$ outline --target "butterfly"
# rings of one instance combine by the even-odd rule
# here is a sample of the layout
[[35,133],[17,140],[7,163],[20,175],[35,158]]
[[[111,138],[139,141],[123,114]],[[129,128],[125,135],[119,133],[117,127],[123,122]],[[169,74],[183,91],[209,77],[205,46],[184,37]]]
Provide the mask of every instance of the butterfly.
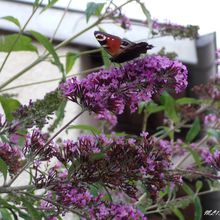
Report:
[[148,50],[153,48],[154,47],[146,42],[135,43],[123,38],[123,39],[117,36],[109,34],[99,31],[95,31],[94,34],[97,40],[100,44],[111,56],[110,60],[113,62],[120,63],[131,60],[140,56],[141,53],[146,53],[147,51]]

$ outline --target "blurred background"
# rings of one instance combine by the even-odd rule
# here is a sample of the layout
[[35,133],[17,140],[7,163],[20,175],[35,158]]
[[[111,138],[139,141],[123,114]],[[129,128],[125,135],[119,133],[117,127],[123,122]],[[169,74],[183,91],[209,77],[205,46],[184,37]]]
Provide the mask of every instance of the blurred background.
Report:
[[[146,41],[154,45],[154,48],[148,53],[156,53],[160,51],[164,48],[167,53],[176,53],[178,59],[188,66],[189,74],[189,84],[187,93],[190,95],[190,88],[196,84],[205,83],[217,74],[216,55],[217,46],[220,41],[218,33],[220,30],[218,15],[219,1],[213,0],[210,5],[208,1],[199,2],[187,0],[183,1],[169,0],[165,1],[159,0],[148,0],[142,1],[150,12],[152,18],[160,22],[175,25],[199,25],[199,37],[195,39],[185,38],[174,38],[171,36],[165,36],[153,38],[149,33],[146,23],[146,17],[138,4],[132,2],[124,7],[121,12],[125,16],[130,19],[130,29],[122,29],[120,25],[110,22],[104,22],[99,26],[107,32],[135,42]],[[37,31],[51,39],[55,45],[67,39],[76,34],[96,21],[97,17],[92,16],[87,24],[85,13],[87,5],[91,0],[58,0],[54,6],[42,13],[42,8],[32,17],[25,30],[27,35],[29,30],[33,30]],[[5,87],[2,91],[6,93],[12,91],[18,96],[19,101],[23,104],[27,104],[31,98],[34,101],[43,97],[48,92],[57,88],[59,80],[61,77],[59,71],[56,66],[51,63],[49,59],[35,66]],[[11,53],[2,71],[1,75],[0,84],[5,82],[31,64],[38,57],[37,53],[20,51]],[[33,0],[0,0],[0,17],[9,16],[13,16],[19,20],[22,27],[29,18],[32,12],[32,8]],[[61,62],[65,63],[66,55],[69,52],[83,52],[101,47],[95,38],[93,32],[99,28],[94,26],[93,28],[79,36],[66,46],[58,50]],[[100,67],[103,63],[99,52],[88,55],[81,56],[76,61],[69,75],[80,73],[88,70]],[[0,39],[4,39],[5,36],[19,31],[17,26],[5,20],[0,19]],[[68,104],[66,111],[69,115],[75,114],[78,110],[77,106],[73,107]],[[3,62],[8,53],[0,52],[0,63],[4,63]],[[40,54],[44,53],[44,48],[36,42],[34,42],[38,49]],[[116,0],[115,4],[120,5],[126,2],[125,0]],[[95,3],[110,2],[96,0]],[[42,2],[46,5],[49,2],[46,0]],[[91,120],[87,118],[84,117],[80,120]]]
[[[183,1],[173,0],[143,0],[153,19],[157,19],[160,22],[171,23],[177,25],[195,25],[199,26],[199,36],[195,39],[185,38],[181,39],[170,36],[156,37],[153,40],[146,25],[146,17],[138,4],[132,3],[124,7],[122,12],[126,17],[130,19],[131,25],[128,30],[122,29],[119,24],[105,23],[99,26],[108,33],[127,38],[133,42],[145,41],[149,42],[155,46],[149,53],[156,53],[163,48],[169,53],[175,52],[178,59],[188,66],[189,74],[189,87],[187,92],[191,97],[190,88],[194,85],[206,82],[217,74],[216,51],[220,42],[220,27],[219,23],[220,17],[219,8],[220,5],[219,0],[205,1],[193,1],[187,0]],[[93,15],[87,24],[86,20],[85,13],[87,3],[92,0],[59,0],[53,7],[42,13],[36,13],[28,24],[25,31],[31,30],[35,30],[48,37],[56,45],[76,34],[94,22],[98,19]],[[2,89],[1,93],[13,93],[22,104],[28,104],[30,99],[34,101],[43,98],[45,94],[56,89],[61,78],[58,68],[48,59],[32,68]],[[0,84],[5,83],[9,79],[22,71],[38,58],[38,54],[33,52],[20,51],[11,53],[0,75]],[[32,8],[33,0],[0,0],[0,18],[6,16],[13,16],[17,18],[22,26],[26,23],[32,12]],[[93,34],[97,27],[95,27],[81,35],[72,42],[58,50],[59,55],[62,63],[65,63],[66,55],[69,52],[77,53],[96,49],[100,47]],[[103,62],[99,52],[88,55],[84,55],[77,59],[69,75],[80,74],[84,74],[102,66]],[[136,130],[139,122],[136,117],[127,119],[126,115],[121,117],[118,129],[132,133],[140,132]],[[4,36],[14,33],[19,31],[16,25],[4,20],[0,19],[0,43],[4,40]],[[66,109],[66,115],[62,124],[66,124],[73,115],[76,115],[79,109],[76,104],[68,103]],[[76,124],[87,124],[93,120],[88,114],[75,121]],[[4,61],[8,53],[2,52],[0,47],[0,66]],[[34,41],[34,45],[38,48],[39,54],[43,54],[45,50],[41,45]],[[118,5],[123,4],[126,0],[118,0],[114,2]],[[67,135],[74,135],[75,138],[79,134],[75,131]],[[106,1],[93,0],[96,3],[101,3]],[[48,4],[47,0],[42,3]],[[63,134],[63,139],[67,134]],[[61,25],[59,26],[60,21],[62,21]]]

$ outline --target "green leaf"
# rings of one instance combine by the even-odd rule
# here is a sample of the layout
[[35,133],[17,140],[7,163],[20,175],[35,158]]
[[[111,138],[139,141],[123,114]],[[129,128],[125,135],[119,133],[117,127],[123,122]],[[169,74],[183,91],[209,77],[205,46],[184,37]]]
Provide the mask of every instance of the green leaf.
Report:
[[101,3],[89,2],[87,5],[86,12],[85,10],[86,16],[86,21],[88,22],[91,16],[94,15],[98,16],[100,15],[103,8],[105,4],[106,3]]
[[191,128],[190,129],[187,133],[186,138],[186,143],[189,143],[196,138],[197,134],[198,135],[200,131],[200,120],[197,118],[196,118],[193,123]]
[[149,11],[144,4],[145,3],[139,3],[143,12],[146,17],[148,24],[148,28],[149,26],[150,33],[152,33],[152,22],[151,15]]
[[[102,46],[101,49],[101,54],[102,60],[104,64],[105,68],[109,68],[111,65],[110,56]],[[105,30],[103,28],[99,27],[99,31],[105,32]]]
[[183,215],[179,209],[175,207],[173,209],[172,207],[172,212],[177,216],[179,220],[184,220],[185,219]]
[[11,121],[15,118],[14,117],[12,113],[17,110],[20,106],[21,105],[18,100],[11,98],[6,97],[4,96],[0,96],[0,102],[4,111],[5,115],[6,115],[6,119],[9,121]]
[[27,198],[22,198],[23,204],[27,209],[27,211],[30,216],[32,220],[41,220],[42,218],[40,212],[37,212],[39,211],[35,208],[34,207],[31,202],[26,199]]
[[209,137],[213,137],[220,138],[220,130],[215,129],[211,128],[210,128],[208,129],[207,130],[207,134]]
[[20,23],[18,19],[12,16],[7,16],[0,18],[3,19],[15,24],[20,30],[21,26]]
[[184,98],[180,98],[176,100],[176,104],[180,105],[191,104],[197,104],[201,103],[201,100],[195,99],[196,98],[182,97]]
[[194,199],[195,194],[191,188],[185,183],[182,185],[183,190],[188,194],[188,195],[193,197]]
[[[37,52],[37,48],[33,45],[32,44],[32,39],[29,37],[22,35],[14,34],[10,34],[12,35],[8,35],[0,36],[0,52],[18,51],[30,51]],[[15,41],[17,43],[14,45]]]
[[56,118],[53,123],[48,129],[50,132],[53,132],[62,121],[64,119],[65,115],[65,109],[67,102],[66,100],[65,100],[61,102],[59,107],[58,108],[56,112]]
[[202,207],[200,199],[197,195],[194,201],[195,211],[194,216],[194,220],[201,220],[202,218]]
[[30,213],[26,213],[22,211],[19,211],[19,217],[21,217],[23,219],[28,220],[32,220],[32,219],[29,214]]
[[12,218],[10,213],[7,209],[3,208],[0,208],[0,212],[1,218],[3,220],[12,220]]
[[7,178],[8,168],[8,167],[4,160],[0,158],[0,171],[3,175],[5,182]]
[[75,159],[70,162],[72,162],[68,170],[68,179],[70,179],[72,175],[74,172],[74,171],[76,168],[77,167],[80,165],[80,160],[79,159]]
[[143,110],[144,108],[148,113],[149,115],[155,113],[162,111],[166,108],[165,107],[157,104],[158,103],[152,102],[147,102],[149,103],[143,102],[142,102],[139,108],[140,109],[139,112],[140,114]]
[[74,64],[75,64],[75,62],[79,56],[75,53],[73,53],[69,52],[68,54],[67,52],[66,59],[66,74],[68,74],[71,70],[72,69]]
[[196,150],[192,149],[189,149],[190,152],[193,158],[196,163],[197,167],[198,165],[200,169],[201,167],[202,169],[201,164],[202,166],[201,162],[201,158],[199,154]]
[[91,155],[91,160],[95,161],[96,160],[100,160],[104,158],[105,158],[105,153],[99,152],[101,153],[95,153]]
[[15,206],[10,204],[6,201],[0,197],[0,202],[1,206],[6,208],[10,210],[14,218],[14,220],[18,219],[16,214],[15,211],[18,212],[20,217],[22,217],[22,219],[33,220],[29,217],[28,219],[28,215]]
[[97,183],[94,183],[89,185],[89,190],[92,195],[96,197],[98,196],[101,191],[103,191],[103,186],[101,184]]
[[101,134],[101,131],[95,127],[91,125],[79,124],[81,125],[75,125],[69,126],[68,130],[71,129],[79,129],[85,131],[89,131],[93,133],[94,134]]
[[49,39],[40,33],[35,31],[29,31],[37,41],[43,45],[53,57],[54,58],[54,62],[62,73],[64,72],[63,70],[63,66],[59,59],[59,58],[54,48],[52,43],[49,40]]
[[199,180],[197,180],[196,183],[196,191],[197,193],[201,190],[203,186],[203,182]]
[[171,95],[170,95],[166,92],[164,92],[161,96],[160,98],[161,102],[164,106],[165,110],[167,116],[176,123],[178,123],[180,119],[176,111],[176,105],[175,101]]
[[8,136],[6,135],[0,135],[1,141],[4,142],[9,142]]
[[[201,203],[199,198],[193,191],[185,182],[182,186],[184,191],[193,199],[194,205],[195,207],[194,220],[201,220],[202,218],[202,208]],[[198,183],[197,186],[198,187],[200,188],[201,187],[201,183]]]
[[17,134],[19,134],[18,141],[18,145],[22,147],[24,146],[26,139],[27,129],[22,128],[18,128],[20,129],[17,129]]
[[41,12],[41,13],[52,7],[53,7],[53,5],[59,0],[48,0],[48,3],[46,7],[44,7],[44,8]]
[[34,9],[39,6],[40,2],[40,0],[35,0],[33,4],[33,7]]
[[110,55],[104,50],[106,49],[101,48],[101,54],[102,58],[105,68],[109,68],[111,66],[111,62],[109,58],[110,58]]

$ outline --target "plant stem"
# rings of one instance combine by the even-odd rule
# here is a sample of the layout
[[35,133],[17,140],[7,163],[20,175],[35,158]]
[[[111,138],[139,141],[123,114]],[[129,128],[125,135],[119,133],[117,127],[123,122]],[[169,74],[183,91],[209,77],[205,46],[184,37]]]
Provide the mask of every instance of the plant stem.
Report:
[[[38,195],[31,194],[27,192],[19,192],[20,194],[24,194],[30,197],[34,198],[38,200],[43,200],[47,202],[52,204],[53,205],[57,207],[62,207],[62,208],[71,212],[81,217],[85,218],[85,216],[80,213],[72,208],[69,207],[61,204],[62,203],[58,203],[54,201],[43,197]],[[88,219],[87,217],[86,219]]]
[[56,137],[63,131],[73,122],[87,110],[85,110],[84,109],[79,113],[66,124],[58,131],[44,144],[43,148],[47,147],[53,140],[55,137]]
[[7,61],[15,46],[18,41],[23,33],[28,24],[34,15],[40,5],[41,5],[42,1],[41,2],[32,12],[30,16],[24,25],[22,29],[20,29],[20,31],[17,37],[11,46],[11,47],[2,64],[0,68],[0,73],[1,73]]
[[[76,54],[78,56],[87,55],[92,53],[101,52],[101,48],[97,48],[97,49],[88,50],[80,52]],[[66,57],[66,54],[62,54],[64,55],[58,55],[59,58]],[[49,59],[52,57],[48,56],[48,60]]]
[[[176,169],[176,168],[181,166],[191,155],[190,151],[189,153],[188,153],[175,165],[174,169]],[[209,136],[207,135],[205,136],[197,143],[195,148],[196,148],[204,143],[205,143]]]
[[39,58],[37,58],[34,62],[18,73],[9,79],[1,85],[0,86],[0,92],[2,89],[3,88],[15,80],[21,76],[26,72],[39,63],[43,60],[43,58],[42,60],[39,56]]
[[188,170],[180,169],[176,169],[176,171],[178,171],[182,173],[186,173],[186,174],[190,175],[194,174],[192,175],[197,175],[205,177],[212,179],[219,180],[220,178],[220,176],[213,174],[208,173],[195,170],[191,170],[187,169]]
[[148,116],[149,116],[147,111],[145,109],[144,114],[144,115],[142,127],[142,132],[145,132],[147,128],[147,124]]
[[[157,210],[158,206],[160,206],[160,208],[166,208],[165,206],[163,207],[157,203],[158,204],[155,204],[147,208],[147,210],[151,210],[152,210],[152,211],[148,211],[146,212],[147,216],[149,214],[158,213],[159,210],[158,209]],[[220,192],[220,189],[213,190],[211,189],[206,191],[200,192],[199,192],[195,195],[200,196],[205,195],[210,193],[219,192]],[[183,197],[178,197],[175,199],[171,201],[173,202],[181,200],[186,199],[189,197],[190,199],[190,196],[181,196]],[[170,204],[166,204],[166,206],[168,205]],[[154,210],[151,209],[156,209]]]
[[[38,58],[31,64],[25,68],[2,84],[0,86],[0,91],[9,84],[13,81],[21,76],[36,65],[40,63],[42,61],[46,59],[49,55],[49,53],[48,53],[44,55],[43,55]],[[92,24],[75,35],[65,40],[59,44],[55,47],[55,50],[57,50],[66,45],[77,38],[78,37],[84,33],[97,25],[103,20],[109,16],[112,12],[111,13],[107,13],[107,14],[101,17],[96,21]],[[124,6],[129,3],[135,0],[129,0],[117,8],[118,9],[113,10],[113,12]]]
[[[55,78],[53,79],[40,81],[31,83],[23,84],[7,88],[2,90],[1,92],[5,92],[6,91],[15,89],[24,87],[36,85],[41,84],[57,81],[61,80],[63,78],[59,77],[61,78]],[[77,75],[81,75],[94,71],[98,70],[104,66],[98,66],[100,67],[91,68],[80,72],[75,74],[68,75],[67,78],[69,78]]]
[[22,186],[10,187],[0,187],[0,193],[9,193],[13,191],[13,192],[17,191],[26,190],[34,189],[36,187],[32,185],[24,185],[26,186]]
[[65,9],[64,10],[63,14],[54,32],[52,38],[51,36],[50,42],[52,42],[56,35],[56,34],[58,31],[60,27],[67,12],[72,1],[73,0],[69,0],[69,2]]

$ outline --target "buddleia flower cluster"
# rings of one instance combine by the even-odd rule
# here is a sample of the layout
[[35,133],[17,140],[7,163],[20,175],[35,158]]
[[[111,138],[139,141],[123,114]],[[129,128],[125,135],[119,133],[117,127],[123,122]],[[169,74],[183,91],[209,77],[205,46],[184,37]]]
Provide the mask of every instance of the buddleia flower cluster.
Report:
[[[162,140],[157,140],[151,137],[146,133],[142,133],[140,137],[132,138],[113,136],[108,137],[104,135],[86,135],[79,137],[77,141],[67,140],[62,143],[56,148],[52,150],[53,155],[59,160],[58,164],[51,168],[49,172],[49,176],[38,178],[35,174],[35,185],[42,187],[48,187],[50,190],[46,196],[49,198],[54,195],[52,200],[69,208],[76,208],[82,212],[85,216],[89,214],[90,219],[125,219],[147,219],[142,212],[134,208],[131,204],[121,204],[114,201],[108,201],[104,199],[104,194],[102,193],[95,196],[90,192],[90,186],[99,183],[105,188],[109,190],[117,190],[123,193],[137,201],[141,190],[137,187],[141,182],[144,187],[149,193],[154,200],[159,191],[164,189],[168,184],[182,184],[181,176],[170,171],[172,163],[171,160],[171,147],[168,141]],[[40,208],[47,210],[57,210],[53,203],[43,201]],[[62,211],[64,213],[69,210],[64,208]]]
[[90,74],[86,77],[80,80],[75,77],[68,80],[60,86],[61,91],[64,96],[73,102],[80,104],[84,108],[95,113],[98,118],[107,120],[114,126],[117,122],[117,116],[123,113],[127,105],[131,113],[136,111],[139,103],[143,101],[149,101],[154,94],[160,94],[165,90],[171,90],[177,93],[183,92],[187,85],[187,69],[181,62],[168,59],[167,57],[160,56],[156,56],[149,56],[126,63],[124,66],[107,70],[101,70]]
[[185,26],[168,22],[159,22],[158,20],[154,19],[152,22],[153,34],[155,35],[168,36],[166,35],[172,36],[175,38],[184,39],[182,38],[187,38],[194,39],[198,37],[198,32],[199,28],[198,26],[190,25]]

